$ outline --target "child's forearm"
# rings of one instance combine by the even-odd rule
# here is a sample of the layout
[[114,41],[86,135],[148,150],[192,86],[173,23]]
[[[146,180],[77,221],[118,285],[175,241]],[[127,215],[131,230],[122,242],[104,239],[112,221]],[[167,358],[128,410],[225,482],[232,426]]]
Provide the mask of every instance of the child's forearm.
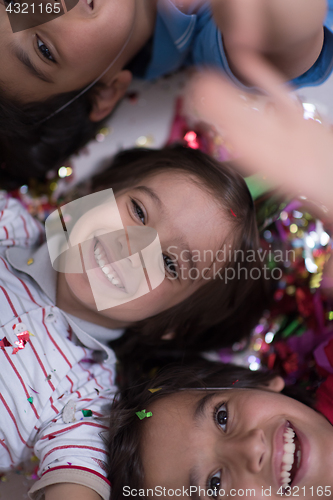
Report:
[[313,65],[321,52],[323,41],[323,26],[326,10],[326,0],[292,0],[272,0],[268,2],[264,0],[210,0],[215,21],[223,36],[223,42],[231,68],[239,78],[247,80],[247,71],[243,72],[243,61],[238,59],[239,51],[249,52],[254,51],[261,54],[281,72],[285,75],[287,80],[292,79],[303,73]]
[[62,483],[50,486],[45,489],[45,500],[102,500],[100,496],[93,490],[89,488],[77,484],[69,483]]

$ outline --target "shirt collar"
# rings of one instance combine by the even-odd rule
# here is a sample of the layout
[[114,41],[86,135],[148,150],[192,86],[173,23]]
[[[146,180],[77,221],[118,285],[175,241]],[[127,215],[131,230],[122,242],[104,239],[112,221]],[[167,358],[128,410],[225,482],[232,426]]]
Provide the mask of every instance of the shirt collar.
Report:
[[194,35],[194,28],[196,23],[197,17],[195,14],[185,14],[178,9],[171,0],[158,0],[158,16],[161,16],[164,25],[168,32],[171,39],[179,52],[185,52],[190,45]]

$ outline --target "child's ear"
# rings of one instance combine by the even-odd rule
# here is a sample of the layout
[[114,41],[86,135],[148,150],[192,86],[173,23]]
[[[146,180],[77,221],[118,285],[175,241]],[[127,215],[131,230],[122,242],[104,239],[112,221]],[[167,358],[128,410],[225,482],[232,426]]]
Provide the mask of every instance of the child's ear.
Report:
[[92,122],[97,122],[102,120],[109,115],[116,105],[124,96],[132,80],[132,73],[127,70],[121,70],[111,81],[102,81],[101,85],[97,85],[93,97],[93,107],[89,117]]
[[284,389],[285,385],[285,383],[282,377],[280,376],[276,376],[267,384],[269,385],[265,385],[264,388],[274,392],[280,392]]

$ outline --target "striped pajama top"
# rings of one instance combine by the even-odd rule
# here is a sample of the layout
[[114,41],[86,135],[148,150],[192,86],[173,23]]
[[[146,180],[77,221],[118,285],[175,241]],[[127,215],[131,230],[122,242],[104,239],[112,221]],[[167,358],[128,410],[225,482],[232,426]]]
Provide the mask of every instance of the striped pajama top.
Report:
[[[35,499],[43,498],[43,489],[49,485],[61,482],[77,483],[94,489],[103,499],[108,500],[110,492],[106,467],[107,458],[106,443],[108,428],[107,409],[115,393],[115,355],[103,342],[120,336],[123,331],[106,329],[76,318],[62,311],[55,306],[56,288],[56,273],[52,268],[44,240],[43,226],[32,217],[19,202],[0,192],[0,434],[0,470],[11,469],[34,454],[40,459],[39,474],[41,478],[28,493]],[[104,357],[104,362],[96,362],[96,350]]]

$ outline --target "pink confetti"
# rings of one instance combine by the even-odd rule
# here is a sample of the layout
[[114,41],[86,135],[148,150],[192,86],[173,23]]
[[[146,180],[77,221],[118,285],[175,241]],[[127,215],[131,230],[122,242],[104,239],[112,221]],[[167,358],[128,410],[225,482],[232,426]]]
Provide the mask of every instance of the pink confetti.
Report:
[[35,390],[29,385],[28,386],[34,393],[38,394],[40,393]]

